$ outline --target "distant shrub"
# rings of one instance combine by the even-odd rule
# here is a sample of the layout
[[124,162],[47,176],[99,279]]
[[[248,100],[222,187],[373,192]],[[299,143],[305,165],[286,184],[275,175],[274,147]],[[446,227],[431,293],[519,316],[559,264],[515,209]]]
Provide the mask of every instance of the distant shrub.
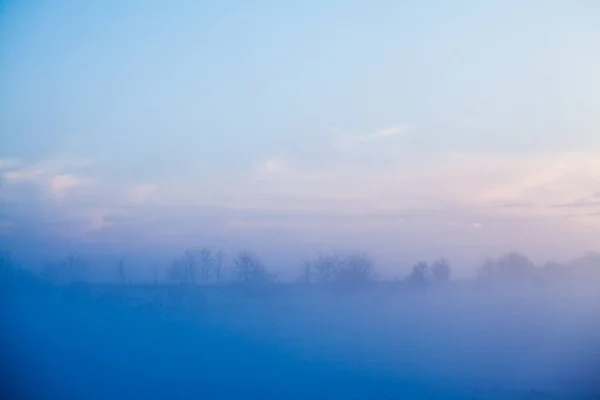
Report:
[[512,252],[495,259],[487,260],[480,269],[478,278],[482,281],[488,282],[505,283],[532,282],[538,275],[538,271],[532,261],[525,256]]

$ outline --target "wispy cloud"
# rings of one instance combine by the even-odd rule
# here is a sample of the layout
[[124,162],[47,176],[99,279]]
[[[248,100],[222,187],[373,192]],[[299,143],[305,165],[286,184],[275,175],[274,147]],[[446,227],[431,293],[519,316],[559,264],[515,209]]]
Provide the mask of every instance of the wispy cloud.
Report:
[[[0,172],[0,181],[5,184],[0,185],[0,196],[6,203],[6,208],[8,213],[23,209],[25,203],[31,209],[27,211],[33,216],[42,217],[35,213],[34,208],[44,208],[45,218],[53,216],[56,220],[66,222],[60,226],[68,226],[68,230],[85,232],[104,229],[113,225],[106,217],[127,213],[129,207],[140,207],[146,205],[158,191],[158,186],[150,183],[119,184],[109,181],[100,179],[95,175],[98,165],[82,160],[49,159],[29,164],[21,163],[11,163],[9,168]],[[14,222],[11,226],[19,227]]]
[[354,146],[366,143],[383,140],[405,134],[407,129],[405,125],[395,125],[388,127],[364,134],[354,134],[334,129],[327,130],[337,135],[335,142],[336,145],[341,147]]
[[501,208],[530,208],[535,207],[535,204],[531,202],[523,201],[521,202],[513,202],[500,205]]
[[84,232],[89,232],[96,231],[112,227],[115,225],[115,217],[122,217],[127,216],[131,213],[121,208],[96,206],[90,207],[72,210],[69,215],[70,219],[82,222],[81,223],[81,230]]
[[596,208],[600,207],[600,200],[595,197],[588,199],[580,199],[572,202],[552,205],[553,207],[560,208]]
[[0,158],[0,171],[15,167],[19,165],[20,165],[20,161],[16,159],[12,158]]
[[382,129],[365,136],[367,138],[375,139],[380,138],[385,138],[395,136],[404,133],[405,129],[405,127],[400,125],[395,125],[390,127]]
[[69,190],[74,188],[80,186],[84,185],[89,180],[67,173],[63,173],[61,174],[57,174],[51,177],[49,182],[50,190],[55,196],[59,197],[63,197]]
[[158,191],[158,186],[155,184],[138,184],[134,185],[127,189],[126,199],[130,202],[135,204],[139,204],[144,203],[150,199],[152,195]]
[[78,173],[72,172],[72,168],[76,170],[80,163],[76,163],[71,165],[63,160],[59,161],[55,160],[49,160],[28,165],[21,163],[11,163],[0,175],[2,181],[10,185],[33,185],[46,192],[47,195],[62,199],[73,189],[84,186],[91,183],[91,179]]
[[[596,195],[600,190],[600,155],[595,153],[527,155],[466,153],[456,154],[422,154],[419,166],[404,164],[406,150],[400,150],[397,157],[375,165],[369,157],[340,157],[325,163],[316,164],[307,158],[274,155],[257,161],[254,168],[226,176],[200,175],[192,179],[146,182],[115,183],[61,168],[42,168],[44,163],[5,170],[12,183],[1,188],[36,187],[41,188],[37,202],[44,205],[44,214],[36,217],[65,221],[63,230],[97,235],[124,232],[137,235],[158,235],[166,231],[190,236],[199,232],[242,234],[252,230],[296,232],[309,239],[319,235],[346,236],[351,232],[396,237],[399,232],[438,235],[436,240],[447,239],[458,232],[467,236],[479,232],[482,241],[511,239],[527,241],[517,230],[527,231],[527,227],[536,223],[542,233],[553,223],[557,232],[568,232],[562,224],[568,224],[575,229],[593,228],[599,222],[594,209],[582,209],[572,218],[564,219],[564,210],[554,205],[572,205],[583,200],[597,201]],[[38,208],[27,191],[16,190],[10,200],[15,204],[22,202],[21,208]],[[210,225],[210,232],[195,222],[204,221]],[[52,201],[56,193],[65,194],[59,201]],[[12,226],[18,225],[18,219],[8,219]]]
[[47,170],[43,168],[35,166],[25,168],[16,170],[10,170],[2,174],[3,181],[10,183],[31,182],[35,182],[43,176],[47,174]]
[[276,176],[280,176],[286,172],[288,172],[288,166],[289,162],[283,156],[279,155],[274,155],[262,160],[256,165],[255,170],[257,176],[264,178]]

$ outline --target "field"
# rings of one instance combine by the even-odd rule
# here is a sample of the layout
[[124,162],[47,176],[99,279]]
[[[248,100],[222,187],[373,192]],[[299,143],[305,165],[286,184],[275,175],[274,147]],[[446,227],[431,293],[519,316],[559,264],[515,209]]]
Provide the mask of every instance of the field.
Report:
[[272,285],[256,288],[233,285],[190,287],[175,285],[77,285],[58,287],[30,278],[4,291],[3,368],[8,398],[147,399],[474,399],[579,399],[598,398],[600,355],[599,297],[591,293],[562,295],[544,289],[495,293],[470,285],[414,293],[390,285],[356,293],[339,293],[305,285]]

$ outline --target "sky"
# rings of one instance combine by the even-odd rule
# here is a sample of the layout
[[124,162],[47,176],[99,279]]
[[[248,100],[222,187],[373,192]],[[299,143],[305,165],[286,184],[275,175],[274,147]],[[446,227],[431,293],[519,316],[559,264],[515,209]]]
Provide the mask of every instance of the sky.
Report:
[[370,252],[384,269],[393,270],[418,260],[445,256],[463,268],[508,250],[522,251],[541,261],[600,250],[600,124],[600,5],[593,1],[285,1],[128,1],[6,0],[0,3],[0,244],[19,253],[31,253],[32,245],[42,254],[77,249],[98,254],[126,252],[166,256],[192,245],[220,246],[231,252],[251,247],[273,263],[289,268],[313,251],[358,249]]

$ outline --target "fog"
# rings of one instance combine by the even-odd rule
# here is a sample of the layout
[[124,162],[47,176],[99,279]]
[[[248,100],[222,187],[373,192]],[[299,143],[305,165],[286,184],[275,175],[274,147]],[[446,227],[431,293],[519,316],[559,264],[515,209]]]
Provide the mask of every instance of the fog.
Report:
[[84,256],[73,253],[43,269],[21,265],[6,253],[2,254],[2,398],[49,399],[250,399],[366,399],[588,399],[600,397],[600,284],[599,257],[591,255],[566,263],[535,266],[524,256],[513,253],[487,261],[471,279],[451,279],[452,266],[445,260],[417,263],[405,278],[388,281],[376,274],[376,264],[364,253],[333,254],[325,253],[303,263],[294,282],[278,279],[275,268],[268,268],[255,253],[245,252],[225,259],[214,249],[189,250],[172,262],[154,282],[131,280],[126,259],[106,267],[114,272],[112,283],[93,281],[84,272]]
[[192,1],[134,1],[0,0],[0,400],[324,399],[459,399],[463,400],[600,399],[600,254],[600,227],[600,1]]

